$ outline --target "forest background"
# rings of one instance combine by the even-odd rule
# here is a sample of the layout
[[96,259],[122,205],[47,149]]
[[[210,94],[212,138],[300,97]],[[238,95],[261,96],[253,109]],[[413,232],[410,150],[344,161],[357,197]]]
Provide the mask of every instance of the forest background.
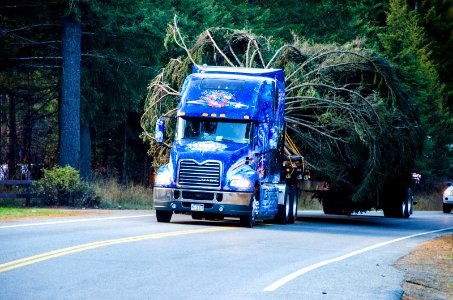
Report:
[[[111,178],[123,184],[149,184],[152,158],[147,155],[149,147],[141,138],[140,118],[143,113],[148,84],[171,59],[183,55],[184,51],[168,40],[166,28],[176,14],[179,28],[190,45],[203,30],[212,27],[223,27],[248,30],[258,35],[289,43],[296,37],[312,43],[342,44],[358,39],[363,40],[366,46],[390,61],[410,98],[417,106],[425,135],[423,148],[417,160],[415,172],[422,174],[421,189],[439,194],[444,183],[453,177],[453,0],[334,1],[262,0],[237,1],[185,0],[131,0],[105,1],[74,0],[20,1],[2,1],[0,7],[0,165],[9,165],[9,178],[20,177],[20,165],[28,165],[30,170],[68,164],[79,170],[84,178]],[[73,60],[78,54],[81,58],[80,63]]]

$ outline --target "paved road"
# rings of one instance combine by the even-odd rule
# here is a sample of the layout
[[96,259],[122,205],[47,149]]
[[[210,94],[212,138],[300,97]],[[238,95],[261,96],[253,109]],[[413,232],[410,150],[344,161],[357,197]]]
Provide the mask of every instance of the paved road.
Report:
[[400,299],[403,274],[392,266],[397,260],[425,241],[453,231],[453,215],[439,212],[417,212],[408,220],[384,218],[380,212],[353,216],[325,216],[320,212],[303,212],[294,225],[259,224],[253,229],[240,228],[236,220],[213,222],[192,221],[189,216],[176,215],[170,224],[156,223],[153,211],[126,211],[105,215],[0,223],[0,299]]

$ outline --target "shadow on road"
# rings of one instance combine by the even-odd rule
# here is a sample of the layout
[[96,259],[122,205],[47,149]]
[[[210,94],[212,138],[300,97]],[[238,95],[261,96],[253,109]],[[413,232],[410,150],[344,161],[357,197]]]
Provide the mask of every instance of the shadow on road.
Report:
[[[376,212],[371,212],[364,214],[355,214],[347,216],[343,215],[325,215],[319,211],[299,211],[299,216],[294,224],[283,225],[271,222],[259,221],[253,229],[242,228],[245,230],[251,230],[262,231],[260,230],[273,231],[277,230],[281,231],[299,233],[311,233],[315,232],[328,234],[347,233],[354,235],[367,235],[379,233],[379,235],[392,235],[402,231],[409,232],[414,232],[438,229],[440,225],[447,227],[453,226],[453,218],[446,217],[440,212],[417,212],[408,219],[385,218],[382,213]],[[226,218],[220,221],[188,220],[189,216],[183,216],[179,218],[172,220],[172,223],[201,226],[226,227],[236,227],[241,228],[238,218]]]

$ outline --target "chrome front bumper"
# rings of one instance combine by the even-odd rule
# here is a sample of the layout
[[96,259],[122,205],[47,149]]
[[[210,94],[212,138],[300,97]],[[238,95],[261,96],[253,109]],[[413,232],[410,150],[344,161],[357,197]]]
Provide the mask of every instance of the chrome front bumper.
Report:
[[166,188],[154,187],[153,196],[154,208],[157,210],[163,210],[172,211],[176,213],[190,212],[194,211],[192,204],[203,204],[203,212],[208,213],[213,213],[225,215],[245,215],[250,213],[250,207],[252,192],[237,192],[219,191],[197,190],[170,188]]

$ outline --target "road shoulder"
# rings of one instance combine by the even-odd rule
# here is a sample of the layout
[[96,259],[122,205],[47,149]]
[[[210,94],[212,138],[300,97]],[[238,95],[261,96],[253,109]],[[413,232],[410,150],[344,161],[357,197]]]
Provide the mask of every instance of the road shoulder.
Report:
[[453,234],[447,234],[423,244],[408,255],[399,260],[396,265],[399,269],[405,272],[405,276],[403,286],[404,293],[402,299],[453,299],[453,277],[450,275],[453,274]]

